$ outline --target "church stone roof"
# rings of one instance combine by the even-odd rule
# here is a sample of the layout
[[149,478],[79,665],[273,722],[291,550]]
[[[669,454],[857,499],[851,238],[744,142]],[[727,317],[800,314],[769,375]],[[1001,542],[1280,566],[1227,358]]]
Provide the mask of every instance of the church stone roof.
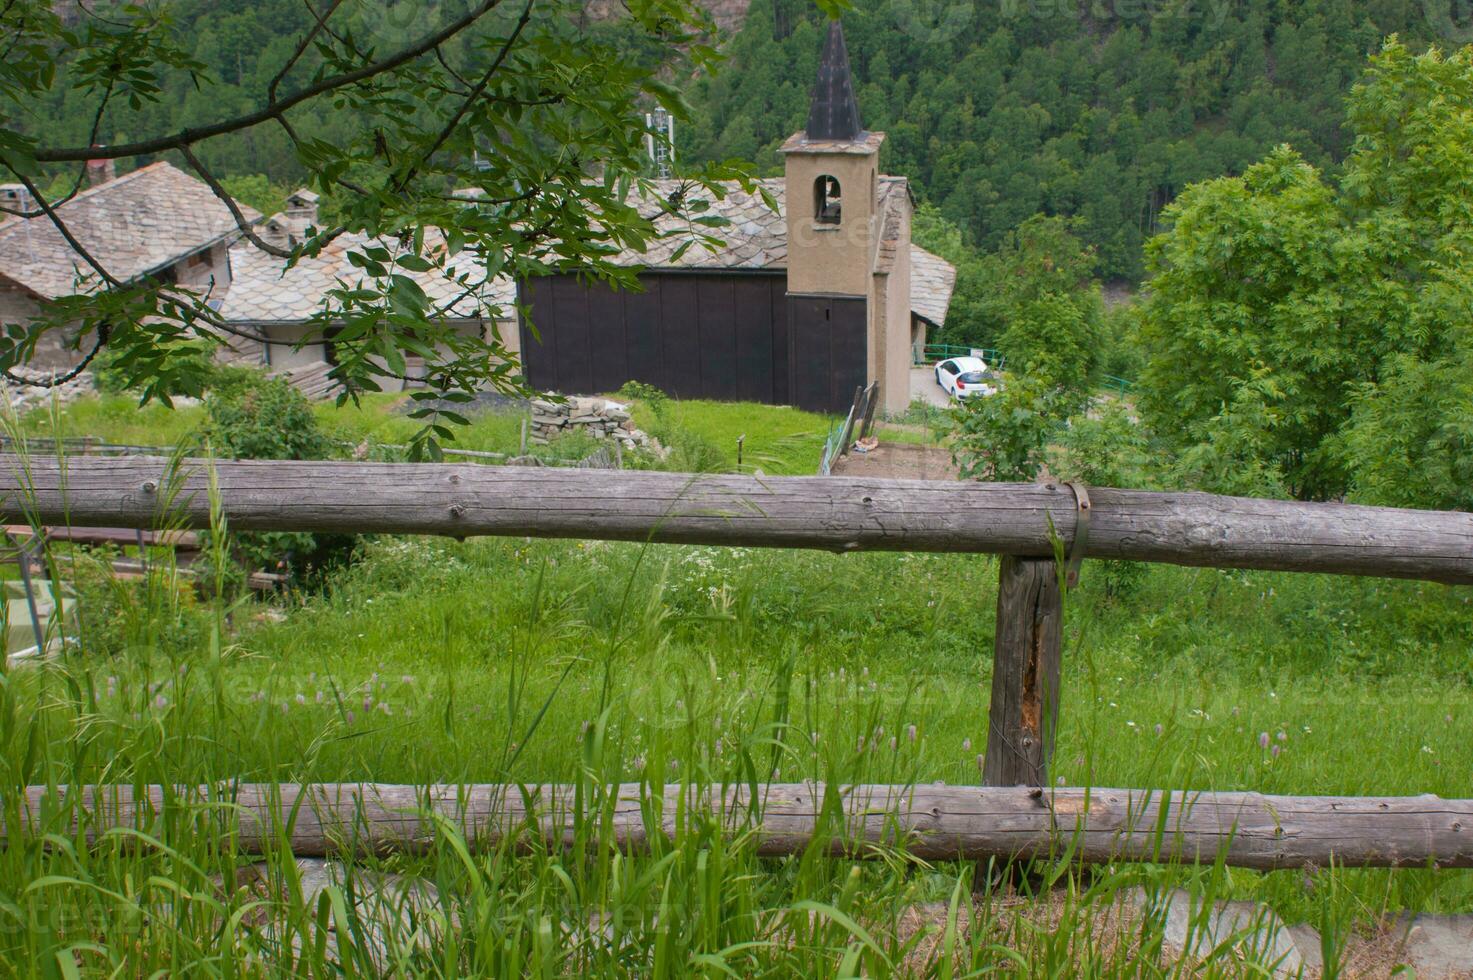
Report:
[[[398,245],[375,240],[360,234],[343,234],[324,247],[317,256],[304,256],[289,269],[286,260],[269,255],[246,242],[231,249],[232,283],[219,312],[226,321],[240,323],[303,323],[325,308],[328,291],[340,287],[355,287],[369,280],[364,271],[348,263],[347,252],[379,244],[395,252]],[[516,290],[510,280],[499,277],[477,291],[479,295],[464,296],[467,286],[455,281],[464,275],[468,284],[478,283],[484,274],[482,264],[467,252],[450,259],[444,271],[400,272],[415,280],[438,307],[449,303],[452,317],[472,318],[490,314],[486,307],[498,305],[501,318],[512,316]]]
[[[146,276],[239,233],[233,216],[207,185],[166,162],[158,162],[84,191],[55,210],[72,235],[114,277],[126,283]],[[98,285],[98,276],[70,246],[48,217],[23,218],[0,223],[0,275],[42,298],[52,299],[90,290]],[[240,206],[246,220],[253,222],[261,216],[249,207]]]
[[943,327],[956,279],[956,269],[947,261],[915,245],[911,245],[911,305],[914,312],[935,326]]

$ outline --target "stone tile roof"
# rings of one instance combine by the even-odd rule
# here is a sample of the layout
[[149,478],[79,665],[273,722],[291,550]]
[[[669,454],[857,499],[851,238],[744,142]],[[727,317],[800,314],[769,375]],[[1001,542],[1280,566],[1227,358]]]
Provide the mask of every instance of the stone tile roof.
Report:
[[[725,194],[719,198],[701,189],[691,193],[692,199],[710,203],[706,211],[696,211],[687,206],[683,214],[667,214],[669,197],[687,186],[683,181],[672,179],[651,181],[651,193],[635,203],[642,216],[653,219],[658,230],[671,236],[650,241],[647,251],[624,250],[612,259],[615,264],[663,269],[781,270],[787,266],[787,234],[783,208],[785,189],[783,178],[766,178],[757,183],[775,199],[779,210],[773,211],[758,192],[748,193],[734,183],[724,186]],[[677,260],[674,255],[684,244],[692,242],[705,233],[723,240],[724,244],[713,251],[698,243],[690,245]],[[713,228],[691,223],[693,218],[715,215],[729,220],[729,226]]]
[[867,155],[877,152],[885,138],[884,132],[864,132],[856,140],[826,140],[822,139],[810,140],[804,132],[798,132],[787,139],[779,150],[783,153],[807,153]]
[[911,250],[911,308],[918,315],[937,327],[943,326],[956,279],[956,269],[948,262],[912,243]]
[[888,274],[892,270],[902,237],[902,223],[905,219],[903,198],[909,194],[908,182],[905,178],[883,177],[880,182],[878,192],[880,198],[878,209],[883,218],[875,262],[875,271]]
[[[364,271],[348,263],[347,253],[371,245],[376,241],[360,234],[342,234],[315,256],[305,257],[288,270],[286,260],[270,256],[246,242],[231,248],[232,283],[219,312],[226,321],[241,323],[298,323],[308,320],[324,308],[328,291],[343,284],[352,288],[369,280]],[[513,282],[501,276],[479,291],[481,295],[462,296],[466,288],[454,280],[468,275],[468,283],[475,284],[483,274],[481,264],[468,253],[462,253],[448,262],[445,272],[402,273],[414,279],[435,304],[453,303],[453,316],[471,318],[481,315],[488,306],[499,305],[501,318],[512,317],[516,294]],[[393,243],[381,243],[394,250]]]
[[[157,162],[82,192],[55,210],[63,222],[88,252],[112,275],[125,282],[141,278],[236,234],[238,229],[227,208],[205,184],[166,162]],[[0,275],[47,299],[88,291],[97,284],[96,274],[70,247],[48,217],[9,220],[0,226]],[[243,205],[241,211],[250,222],[261,216]]]

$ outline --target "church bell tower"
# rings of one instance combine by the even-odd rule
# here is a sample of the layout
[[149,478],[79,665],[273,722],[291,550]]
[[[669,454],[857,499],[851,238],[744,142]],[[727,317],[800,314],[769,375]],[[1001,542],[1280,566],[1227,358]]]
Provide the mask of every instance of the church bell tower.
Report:
[[790,137],[783,146],[788,250],[787,297],[792,400],[800,407],[823,412],[846,412],[856,386],[865,384],[878,352],[871,349],[875,258],[881,229],[878,211],[878,155],[884,134],[865,132],[860,121],[842,28],[838,21],[829,22],[805,130]]

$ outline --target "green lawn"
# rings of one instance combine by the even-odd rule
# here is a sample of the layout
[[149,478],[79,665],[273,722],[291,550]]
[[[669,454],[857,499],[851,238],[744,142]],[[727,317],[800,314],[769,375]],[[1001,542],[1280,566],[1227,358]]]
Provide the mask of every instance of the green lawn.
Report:
[[[815,472],[825,438],[838,420],[786,407],[696,400],[665,402],[659,418],[651,407],[635,399],[632,404],[635,423],[680,450],[699,444],[691,453],[700,454],[717,469],[736,469],[738,437],[745,435],[741,468],[781,475],[805,475]],[[168,445],[199,438],[206,424],[203,409],[196,405],[172,410],[156,403],[140,407],[134,399],[123,395],[81,399],[64,407],[58,415],[45,408],[30,412],[22,421],[21,430],[36,438],[94,436],[114,444]],[[404,444],[414,435],[422,423],[405,415],[406,396],[398,394],[366,394],[356,403],[317,402],[313,408],[326,434],[348,447],[367,441],[376,444]],[[516,454],[520,446],[522,410],[509,409],[476,412],[466,427],[452,426],[454,437],[445,447]],[[591,448],[591,440],[564,438],[566,455],[577,456]],[[914,432],[897,433],[898,441],[915,439]]]

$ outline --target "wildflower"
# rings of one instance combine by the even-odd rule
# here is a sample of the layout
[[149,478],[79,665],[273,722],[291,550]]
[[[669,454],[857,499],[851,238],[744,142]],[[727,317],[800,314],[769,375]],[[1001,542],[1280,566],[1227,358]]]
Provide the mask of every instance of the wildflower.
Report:
[[889,743],[889,748],[893,751],[897,749],[897,740],[895,736],[891,736]]
[[355,720],[355,716],[353,711],[348,710],[345,715],[347,723],[351,725]]
[[857,751],[862,753],[865,749],[865,738],[862,734],[858,736],[857,743]]
[[161,694],[158,694],[154,700],[154,707],[161,709],[167,706],[168,702],[167,698]]
[[963,741],[963,750],[969,752],[971,751],[972,745],[970,737],[966,737]]
[[1277,737],[1278,741],[1283,742],[1287,741],[1287,734],[1282,730],[1277,733]]
[[1154,731],[1155,735],[1160,736],[1162,735],[1164,730],[1162,725],[1158,722],[1154,727]]
[[401,683],[406,685],[410,685],[415,682],[415,678],[411,675],[406,674],[401,677]]
[[917,739],[917,728],[915,724],[908,724],[906,731],[906,735],[910,742],[915,743]]
[[366,712],[372,710],[374,702],[372,696],[365,696],[363,700],[363,710]]
[[1422,745],[1420,751],[1427,754],[1434,754],[1434,750],[1428,745]]
[[296,701],[298,705],[306,705],[306,698],[304,694],[298,693],[296,696]]
[[1258,743],[1261,749],[1268,749],[1270,742],[1270,736],[1266,731],[1259,734],[1258,739]]
[[1271,756],[1276,759],[1280,754],[1281,750],[1281,746],[1278,744],[1274,744],[1271,749]]
[[976,764],[979,771],[980,772],[984,770],[985,760],[984,755],[978,754],[976,757]]
[[321,704],[325,701],[324,691],[318,690],[315,694],[315,699],[316,703]]
[[384,702],[379,702],[377,705],[377,709],[383,714],[387,715],[391,714],[390,706]]
[[1132,720],[1127,720],[1126,725],[1132,729],[1136,728],[1136,723]]

